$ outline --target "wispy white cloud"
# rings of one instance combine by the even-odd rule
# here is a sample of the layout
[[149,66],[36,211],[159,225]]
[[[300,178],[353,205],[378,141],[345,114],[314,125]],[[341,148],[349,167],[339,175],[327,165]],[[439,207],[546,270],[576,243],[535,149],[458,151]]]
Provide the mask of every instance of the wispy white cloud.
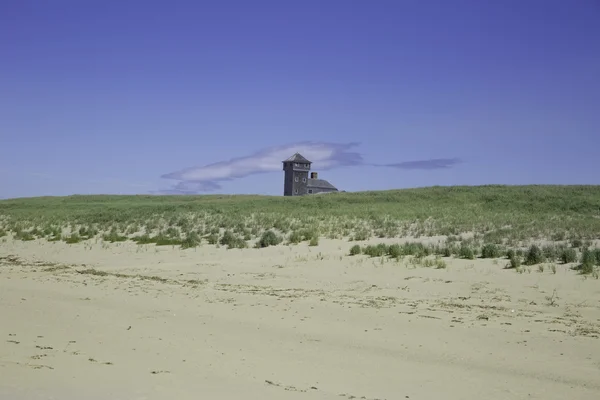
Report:
[[357,143],[300,142],[300,143],[271,147],[259,151],[247,156],[235,158],[225,161],[210,164],[203,166],[196,166],[165,174],[162,178],[182,181],[174,185],[171,189],[163,190],[164,193],[180,193],[184,194],[202,192],[209,192],[221,189],[221,182],[244,177],[255,174],[279,171],[282,167],[281,162],[297,152],[309,159],[315,167],[325,170],[337,167],[363,164],[362,156],[358,153],[350,150],[358,145]]
[[352,150],[360,144],[353,143],[308,142],[297,143],[266,148],[249,155],[206,165],[190,167],[163,175],[161,178],[178,181],[171,188],[154,192],[166,194],[192,194],[202,192],[212,192],[222,189],[221,183],[255,174],[280,171],[282,167],[281,162],[297,152],[313,162],[313,167],[324,170],[340,167],[364,165],[405,169],[424,169],[428,170],[452,167],[460,162],[458,158],[421,160],[386,164],[376,164],[366,163],[360,153]]
[[462,160],[458,158],[440,158],[438,159],[434,159],[411,161],[387,164],[375,165],[378,166],[391,167],[395,168],[404,169],[419,169],[423,170],[440,169],[444,169],[453,167],[462,162]]
[[350,152],[349,149],[358,145],[357,143],[342,144],[319,142],[304,142],[300,143],[267,148],[250,155],[202,166],[192,167],[163,175],[162,178],[179,180],[191,182],[201,182],[226,180],[236,178],[241,178],[252,174],[276,171],[281,169],[281,162],[297,152],[306,157],[321,169],[327,169],[340,166],[355,165],[362,163],[362,156],[355,152]]

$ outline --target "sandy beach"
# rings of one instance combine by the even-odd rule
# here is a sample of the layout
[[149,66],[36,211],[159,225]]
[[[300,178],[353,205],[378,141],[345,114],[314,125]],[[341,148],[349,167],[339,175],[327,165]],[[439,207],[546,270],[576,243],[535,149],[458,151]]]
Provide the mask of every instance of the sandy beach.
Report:
[[600,282],[559,264],[555,272],[536,266],[522,273],[503,268],[507,260],[468,260],[445,258],[448,267],[440,269],[411,265],[408,261],[347,255],[353,242],[323,239],[318,246],[300,245],[228,250],[209,245],[187,250],[169,246],[139,245],[130,242],[98,245],[40,241],[16,241],[9,239],[0,244],[0,398],[5,399],[324,399],[600,399]]

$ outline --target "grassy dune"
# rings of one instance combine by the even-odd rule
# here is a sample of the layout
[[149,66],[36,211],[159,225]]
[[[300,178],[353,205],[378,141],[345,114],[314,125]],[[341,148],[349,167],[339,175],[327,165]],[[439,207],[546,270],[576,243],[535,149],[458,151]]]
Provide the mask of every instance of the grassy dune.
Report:
[[252,240],[257,247],[306,241],[315,246],[321,237],[361,241],[375,237],[384,238],[445,236],[452,250],[439,249],[439,253],[469,255],[463,246],[471,246],[474,254],[496,253],[490,244],[504,248],[528,246],[536,241],[552,242],[581,249],[593,246],[593,240],[600,238],[600,186],[494,186],[471,187],[438,187],[374,192],[344,193],[289,198],[283,197],[233,195],[177,196],[125,196],[103,195],[12,199],[0,201],[0,235],[19,240],[43,239],[73,243],[94,239],[109,242],[133,240],[141,244],[180,245],[185,248],[207,243],[232,247],[247,247]]

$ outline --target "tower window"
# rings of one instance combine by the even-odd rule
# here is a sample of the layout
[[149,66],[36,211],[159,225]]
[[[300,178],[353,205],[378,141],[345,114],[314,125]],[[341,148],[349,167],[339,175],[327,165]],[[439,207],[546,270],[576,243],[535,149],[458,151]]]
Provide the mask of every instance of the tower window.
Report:
[[295,194],[298,194],[298,189],[295,189]]
[[297,163],[295,163],[295,166],[298,167],[300,165]]
[[304,184],[305,182],[306,184],[306,179],[304,176],[302,180]]
[[298,176],[295,177],[295,182],[298,182],[299,180]]

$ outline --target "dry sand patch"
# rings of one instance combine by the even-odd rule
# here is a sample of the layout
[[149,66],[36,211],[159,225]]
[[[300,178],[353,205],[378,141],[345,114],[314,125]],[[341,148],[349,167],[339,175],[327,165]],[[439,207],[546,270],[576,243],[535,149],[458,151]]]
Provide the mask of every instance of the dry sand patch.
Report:
[[555,275],[548,270],[519,274],[489,260],[448,260],[446,269],[416,267],[408,263],[347,255],[352,242],[322,239],[319,246],[280,246],[263,249],[224,250],[210,245],[188,250],[120,243],[97,249],[57,242],[6,242],[0,246],[0,397],[5,398],[76,398],[153,399],[172,398],[361,399],[499,398],[600,399],[600,282],[559,266]]

